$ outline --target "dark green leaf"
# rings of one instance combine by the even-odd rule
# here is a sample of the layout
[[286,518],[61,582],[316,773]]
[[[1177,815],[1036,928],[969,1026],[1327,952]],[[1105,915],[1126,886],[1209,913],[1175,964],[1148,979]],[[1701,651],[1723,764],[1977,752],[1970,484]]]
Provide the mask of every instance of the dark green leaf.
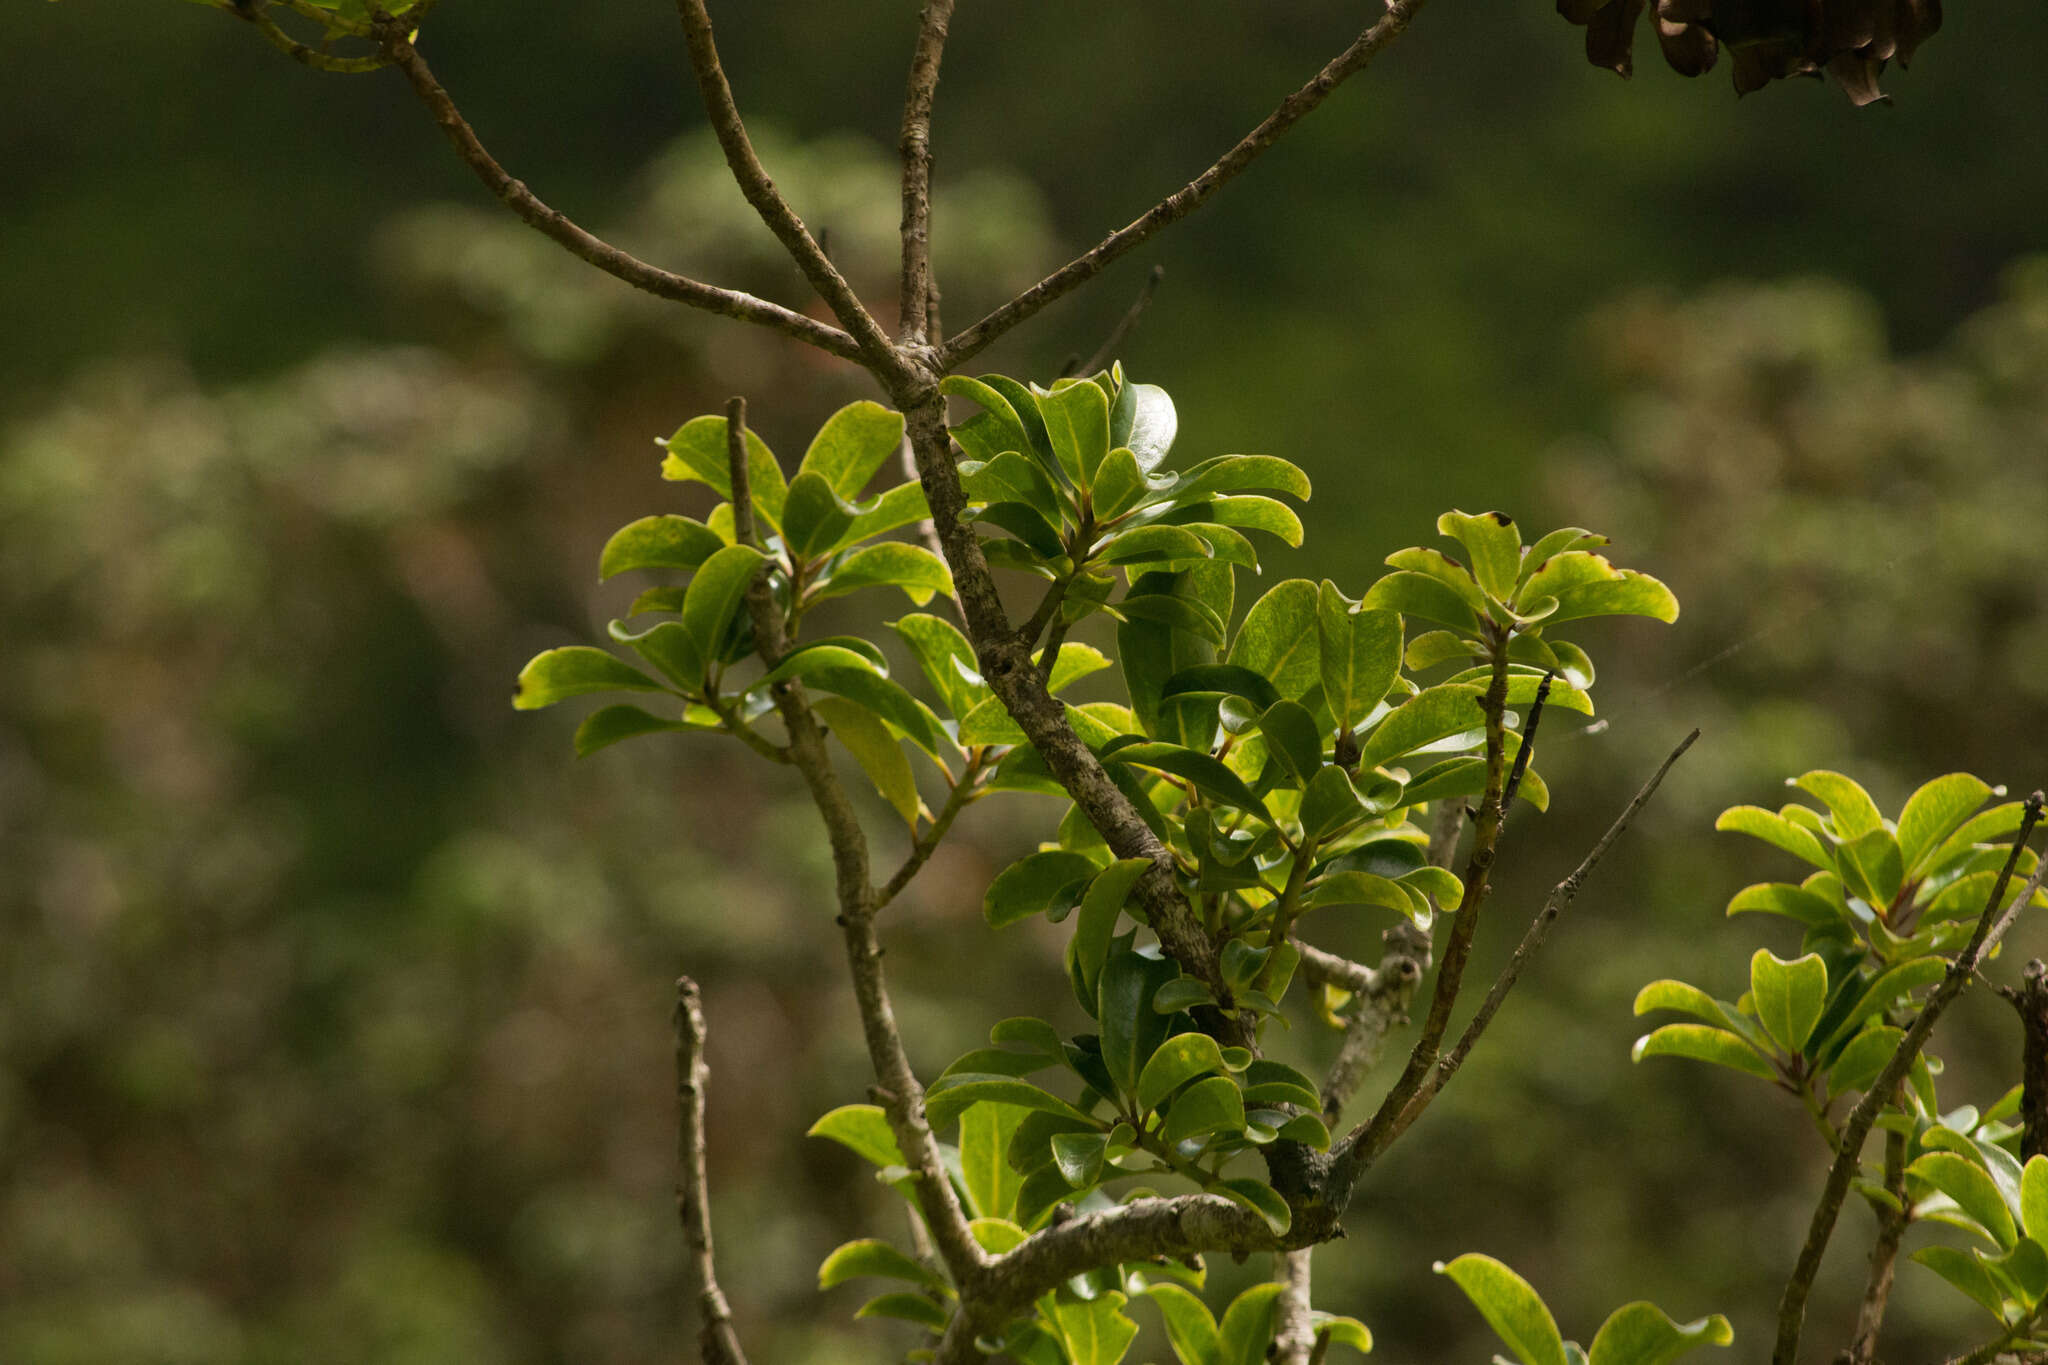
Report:
[[1024,1079],[983,1073],[955,1073],[940,1078],[927,1090],[926,1117],[934,1129],[942,1128],[974,1104],[988,1102],[1015,1106],[1087,1122],[1087,1117],[1071,1105]]
[[1170,1146],[1197,1135],[1215,1132],[1236,1133],[1244,1130],[1245,1118],[1242,1095],[1236,1082],[1227,1077],[1217,1076],[1192,1085],[1175,1098],[1166,1118],[1161,1139]]
[[1057,1134],[1050,1140],[1054,1163],[1070,1187],[1086,1190],[1099,1183],[1103,1174],[1107,1135],[1099,1132]]
[[991,1029],[990,1041],[995,1044],[1015,1043],[1025,1045],[1037,1051],[1056,1057],[1061,1053],[1062,1040],[1057,1030],[1045,1021],[1034,1017],[1020,1016],[1001,1020]]
[[1221,620],[1199,601],[1168,593],[1154,592],[1129,595],[1116,605],[1117,612],[1129,621],[1154,622],[1189,633],[1212,644],[1221,645],[1225,638],[1225,628]]
[[1152,996],[1161,986],[1180,975],[1178,965],[1151,952],[1140,952],[1131,948],[1129,935],[1117,939],[1106,959],[1099,980],[1095,1013],[1101,1029],[1101,1056],[1108,1078],[1119,1094],[1133,1095],[1143,1066],[1168,1035],[1169,1020],[1151,1008]]
[[1161,689],[1161,696],[1167,698],[1184,695],[1226,695],[1240,697],[1262,712],[1281,701],[1280,693],[1263,673],[1235,664],[1201,664],[1179,670],[1167,679]]
[[801,560],[814,560],[829,551],[851,527],[859,510],[839,495],[825,478],[813,472],[801,472],[790,483],[785,510],[784,534],[791,551]]
[[1203,560],[1215,557],[1215,551],[1208,540],[1184,527],[1155,523],[1116,533],[1099,543],[1094,556],[1106,564],[1128,564]]
[[1196,1077],[1225,1070],[1220,1048],[1213,1039],[1202,1033],[1183,1033],[1167,1039],[1144,1065],[1135,1091],[1139,1112],[1148,1112],[1157,1108],[1177,1088]]
[[1113,938],[1115,925],[1133,887],[1154,866],[1149,859],[1135,858],[1116,861],[1094,877],[1082,899],[1072,943],[1082,998],[1092,998],[1096,995],[1101,971]]
[[1045,912],[1069,889],[1095,877],[1098,870],[1094,862],[1080,854],[1063,850],[1050,850],[1033,853],[1011,865],[994,879],[984,898],[984,916],[991,927],[1000,928]]
[[1267,708],[1259,718],[1259,730],[1266,740],[1268,751],[1288,772],[1297,786],[1306,784],[1323,766],[1321,731],[1312,715],[1298,703],[1283,700]]
[[1263,803],[1227,765],[1208,754],[1177,745],[1157,743],[1136,743],[1117,749],[1114,755],[1118,761],[1153,768],[1185,779],[1210,798],[1249,812],[1270,824],[1271,818]]
[[701,662],[688,675],[693,679],[701,679],[706,668],[715,658],[728,626],[740,609],[746,590],[764,563],[762,554],[748,546],[732,545],[718,551],[705,561],[688,585],[681,615],[682,627]]
[[1319,1111],[1322,1103],[1317,1087],[1307,1076],[1286,1064],[1266,1059],[1249,1062],[1239,1079],[1246,1103],[1259,1105],[1293,1104]]
[[1255,1179],[1234,1178],[1217,1181],[1211,1188],[1213,1192],[1220,1194],[1258,1214],[1266,1223],[1275,1236],[1284,1235],[1291,1223],[1291,1212],[1284,1198],[1269,1186]]

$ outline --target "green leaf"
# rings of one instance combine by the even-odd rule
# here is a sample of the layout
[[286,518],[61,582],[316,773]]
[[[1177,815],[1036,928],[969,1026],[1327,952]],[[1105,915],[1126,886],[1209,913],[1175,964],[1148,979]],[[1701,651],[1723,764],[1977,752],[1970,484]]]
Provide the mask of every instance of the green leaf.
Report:
[[1252,455],[1226,455],[1206,460],[1187,470],[1171,491],[1172,500],[1180,506],[1205,499],[1208,495],[1254,489],[1280,491],[1302,500],[1310,499],[1312,489],[1308,478],[1296,465],[1276,457]]
[[1716,821],[1715,830],[1740,832],[1765,841],[1826,871],[1835,871],[1834,863],[1816,836],[1780,815],[1758,806],[1742,805],[1725,810]]
[[892,630],[911,648],[925,676],[950,714],[960,720],[990,695],[977,670],[973,650],[958,629],[942,619],[926,614],[911,614],[889,624]]
[[602,708],[584,719],[575,731],[574,748],[578,757],[586,756],[610,745],[635,736],[654,732],[691,731],[703,728],[685,721],[658,717],[636,706],[620,704]]
[[1651,1056],[1674,1056],[1713,1063],[1768,1080],[1775,1080],[1775,1073],[1766,1059],[1734,1033],[1704,1024],[1669,1024],[1639,1038],[1632,1049],[1632,1059],[1638,1062]]
[[1364,872],[1347,870],[1326,875],[1308,892],[1304,908],[1313,909],[1333,905],[1363,905],[1391,909],[1411,919],[1419,919],[1422,913],[1407,890],[1392,880]]
[[1167,1113],[1162,1136],[1169,1147],[1196,1135],[1215,1132],[1238,1133],[1246,1127],[1242,1095],[1236,1082],[1224,1076],[1216,1076],[1192,1085],[1178,1096]]
[[1317,618],[1318,588],[1307,579],[1290,579],[1277,584],[1249,608],[1226,657],[1226,662],[1255,672],[1270,680],[1280,697],[1298,700],[1318,683],[1320,670]]
[[1098,523],[1109,521],[1138,505],[1151,488],[1132,451],[1120,446],[1111,451],[1097,471],[1094,484],[1090,491],[1093,512]]
[[1679,613],[1679,604],[1666,585],[1652,576],[1631,570],[1623,570],[1617,579],[1569,588],[1555,594],[1558,605],[1545,622],[1546,627],[1567,621],[1597,616],[1618,615],[1646,616],[1666,623],[1675,622]]
[[1184,1033],[1169,1038],[1155,1051],[1142,1070],[1135,1090],[1139,1112],[1148,1112],[1157,1108],[1172,1092],[1191,1079],[1225,1069],[1220,1049],[1214,1039],[1202,1033]]
[[790,483],[785,509],[784,534],[791,551],[798,558],[807,561],[820,557],[841,541],[858,514],[858,509],[839,495],[823,477],[815,473],[801,472]]
[[984,1102],[969,1106],[960,1117],[959,1146],[962,1179],[972,1211],[981,1218],[1007,1218],[1014,1212],[1024,1176],[1007,1162],[1006,1153],[1010,1142],[1030,1110],[1010,1105]]
[[1205,520],[1225,526],[1260,531],[1273,535],[1291,547],[1299,548],[1303,541],[1303,528],[1300,519],[1292,509],[1272,498],[1254,495],[1215,498],[1206,504]]
[[1923,785],[1908,799],[1898,819],[1897,834],[1901,855],[1909,875],[1924,874],[1930,856],[1993,794],[1992,787],[1968,773],[1951,773],[1934,779]]
[[[985,411],[965,422],[951,425],[951,434],[972,457],[986,461],[1005,451],[1032,454],[1038,447],[1027,432],[1027,424],[1007,392],[984,379],[952,374],[941,381],[940,390],[944,395],[964,397],[980,405]],[[1018,390],[1028,405],[1030,422],[1043,428],[1035,404],[1016,382],[989,375],[988,380],[1000,379],[1002,385]]]
[[1588,1365],[1663,1365],[1702,1345],[1728,1346],[1733,1340],[1733,1330],[1725,1317],[1715,1314],[1683,1325],[1675,1323],[1661,1309],[1644,1300],[1621,1307],[1609,1316],[1595,1336],[1588,1355]]
[[1386,714],[1369,733],[1361,747],[1360,769],[1367,771],[1447,737],[1485,725],[1485,715],[1479,690],[1470,686],[1445,684],[1423,690]]
[[1112,534],[1098,545],[1095,557],[1105,564],[1128,564],[1202,560],[1214,557],[1215,552],[1209,541],[1185,527],[1155,523]]
[[1112,439],[1115,444],[1130,448],[1140,468],[1148,471],[1156,469],[1169,452],[1177,433],[1177,415],[1174,404],[1165,390],[1157,385],[1127,382],[1121,387],[1112,424]]
[[1251,1286],[1238,1295],[1226,1309],[1218,1329],[1218,1360],[1221,1365],[1264,1365],[1274,1332],[1274,1321],[1278,1300],[1283,1288],[1282,1284],[1270,1282]]
[[1129,946],[1129,935],[1117,940],[1106,960],[1098,982],[1096,1016],[1100,1029],[1102,1063],[1120,1094],[1133,1095],[1143,1066],[1166,1038],[1170,1022],[1151,1008],[1152,995],[1164,984],[1180,975],[1178,965],[1150,952],[1138,952]]
[[1186,695],[1222,695],[1242,698],[1257,710],[1264,711],[1282,700],[1279,692],[1264,674],[1240,665],[1206,663],[1184,668],[1171,675],[1161,687],[1162,699]]
[[1135,885],[1154,866],[1148,858],[1119,859],[1095,876],[1081,902],[1072,943],[1084,997],[1094,998],[1121,910]]
[[1220,1194],[1245,1207],[1261,1217],[1276,1236],[1284,1235],[1291,1224],[1291,1211],[1283,1197],[1268,1185],[1255,1179],[1234,1178],[1216,1181],[1210,1188],[1211,1192]]
[[2004,1324],[2006,1295],[1993,1279],[1980,1258],[1955,1248],[1942,1246],[1931,1246],[1912,1252],[1911,1259],[1927,1267],[1988,1310]]
[[1271,817],[1264,804],[1226,764],[1208,754],[1171,744],[1139,742],[1116,749],[1113,755],[1116,761],[1152,768],[1185,779],[1210,798],[1246,811],[1270,823]]
[[1376,813],[1357,790],[1349,775],[1340,767],[1329,765],[1317,772],[1304,789],[1299,812],[1304,837],[1320,840],[1330,837],[1346,826]]
[[699,680],[715,657],[727,629],[741,606],[746,590],[764,562],[762,554],[747,545],[731,545],[718,551],[705,561],[688,585],[681,615],[681,625],[699,662],[688,674],[692,681]]
[[[1043,1301],[1045,1315],[1051,1321],[1070,1365],[1117,1365],[1138,1332],[1138,1324],[1120,1311],[1127,1300],[1123,1293],[1112,1290],[1093,1299],[1068,1301],[1053,1297]],[[1100,391],[1092,383],[1074,387],[1085,387],[1100,396]]]
[[1320,677],[1327,702],[1340,731],[1350,731],[1382,701],[1398,676],[1402,659],[1402,625],[1399,616],[1387,611],[1353,611],[1332,583],[1325,581],[1319,586],[1317,608]]
[[1096,876],[1098,866],[1084,855],[1064,850],[1048,850],[1032,854],[1012,864],[996,877],[984,896],[983,913],[991,928],[1001,928],[1045,912],[1071,888]]
[[2048,1249],[2032,1239],[2021,1239],[2003,1257],[1986,1260],[1986,1267],[1995,1280],[2029,1310],[2034,1308],[2048,1291]]
[[1181,1365],[1220,1365],[1220,1344],[1215,1322],[1205,1304],[1195,1295],[1179,1285],[1170,1283],[1152,1283],[1142,1292],[1159,1307],[1168,1341]]
[[1131,622],[1152,622],[1185,632],[1205,642],[1220,646],[1226,638],[1225,628],[1220,618],[1200,601],[1166,592],[1133,592],[1115,605],[1117,615]]
[[883,1110],[873,1104],[843,1106],[830,1111],[815,1122],[805,1135],[826,1138],[839,1143],[881,1168],[907,1165]]
[[527,710],[543,708],[575,695],[622,689],[648,691],[666,691],[662,684],[603,650],[585,646],[571,646],[546,651],[532,659],[521,671],[513,704],[516,709]]
[[1790,784],[1817,796],[1830,808],[1836,836],[1846,842],[1883,827],[1883,817],[1865,789],[1843,774],[1827,770],[1812,770],[1793,780]]
[[1266,740],[1268,752],[1282,765],[1297,786],[1304,785],[1323,768],[1322,731],[1309,711],[1298,703],[1283,700],[1266,709],[1259,718],[1258,728]]
[[1473,575],[1488,594],[1504,603],[1513,595],[1520,568],[1521,542],[1515,523],[1503,513],[1495,512],[1474,515],[1455,510],[1444,514],[1438,520],[1439,533],[1458,541],[1470,556]]
[[1345,1345],[1363,1354],[1370,1353],[1373,1347],[1373,1340],[1370,1330],[1361,1322],[1354,1318],[1317,1312],[1311,1312],[1311,1322],[1319,1339],[1327,1337],[1332,1344]]
[[1266,1059],[1260,1059],[1248,1063],[1238,1080],[1246,1103],[1262,1106],[1293,1104],[1312,1110],[1320,1110],[1322,1102],[1316,1085],[1307,1076],[1286,1064]]
[[1771,1038],[1789,1053],[1801,1052],[1825,1008],[1828,982],[1826,964],[1816,952],[1788,962],[1760,948],[1751,959],[1751,990],[1760,1024]]
[[[1110,667],[1110,660],[1094,647],[1080,642],[1068,641],[1063,644],[1046,685],[1049,693],[1056,694],[1074,682]],[[1042,650],[1032,656],[1034,663],[1041,662]]]
[[856,1319],[879,1317],[903,1320],[921,1324],[937,1331],[943,1331],[949,1320],[949,1312],[925,1296],[914,1292],[902,1291],[878,1296],[862,1306],[855,1314]]
[[2003,1250],[2011,1250],[2018,1236],[2011,1213],[1992,1178],[1979,1164],[1953,1152],[1936,1151],[1920,1156],[1907,1167],[1907,1176],[1917,1178],[1953,1199],[1963,1212]]
[[[728,426],[724,416],[701,416],[690,421],[662,444],[667,452],[661,466],[662,477],[671,481],[702,482],[728,500],[732,494],[727,446]],[[785,480],[778,461],[752,428],[746,431],[748,482],[755,514],[773,531],[780,533],[786,492]]]
[[1398,570],[1379,579],[1367,591],[1361,603],[1362,609],[1376,609],[1432,620],[1471,635],[1478,630],[1478,617],[1471,605],[1452,587],[1440,579],[1411,570]]
[[1903,884],[1904,869],[1899,846],[1891,833],[1880,826],[1839,847],[1839,863],[1844,879],[1858,896],[1875,908],[1887,907],[1898,894]]
[[1064,1133],[1053,1136],[1050,1143],[1055,1164],[1070,1187],[1079,1190],[1088,1189],[1099,1183],[1102,1178],[1108,1135],[1097,1132],[1086,1133]]
[[975,1104],[985,1102],[1011,1105],[1093,1124],[1079,1110],[1036,1085],[1019,1078],[979,1073],[956,1073],[937,1079],[927,1091],[926,1115],[933,1129],[941,1128]]
[[1189,1010],[1199,1005],[1213,1005],[1217,1003],[1209,986],[1198,978],[1181,977],[1165,983],[1154,996],[1153,1007],[1156,1012],[1168,1015]]
[[1528,548],[1523,557],[1517,585],[1525,585],[1556,556],[1567,552],[1599,547],[1608,544],[1608,538],[1576,527],[1566,527],[1546,534]]
[[885,542],[853,551],[830,569],[829,574],[810,591],[809,600],[815,601],[842,596],[868,587],[891,586],[901,589],[915,605],[924,605],[936,594],[954,595],[953,578],[943,561],[923,547],[900,542]]
[[624,571],[644,569],[695,569],[725,544],[716,532],[696,520],[677,515],[658,515],[641,518],[616,531],[606,544],[600,558],[600,579],[608,579]]
[[1929,956],[1900,963],[1877,975],[1864,986],[1855,1003],[1846,1009],[1832,1026],[1828,1041],[1847,1037],[1855,1032],[1863,1022],[1880,1013],[1910,991],[1938,983],[1946,974],[1948,964],[1944,958]]
[[977,1218],[969,1221],[969,1231],[982,1248],[993,1255],[1001,1255],[1021,1244],[1028,1236],[1023,1227],[1010,1220],[994,1218]]
[[1089,486],[1110,449],[1107,397],[1098,385],[1082,380],[1039,395],[1038,404],[1056,458],[1069,476],[1081,487]]
[[2036,1241],[2048,1241],[2048,1156],[2037,1154],[2028,1159],[2022,1174],[2020,1203],[2022,1223],[2027,1237]]
[[1524,1365],[1566,1365],[1563,1343],[1551,1312],[1530,1284],[1499,1260],[1477,1253],[1467,1253],[1449,1263],[1437,1262],[1434,1270],[1449,1277],[1461,1288]]
[[1640,989],[1634,1001],[1633,1012],[1638,1017],[1655,1011],[1666,1010],[1688,1014],[1714,1027],[1741,1031],[1740,1016],[1734,1008],[1710,996],[1696,987],[1680,981],[1666,979],[1651,982]]
[[853,757],[879,793],[914,831],[922,806],[912,770],[898,740],[872,712],[852,702],[837,697],[821,697],[811,701],[811,708]]
[[1057,1030],[1044,1020],[1033,1017],[1022,1016],[1004,1019],[991,1028],[990,1039],[993,1044],[1017,1043],[1056,1058],[1061,1054],[1062,1040]]
[[832,548],[836,550],[865,541],[912,523],[929,520],[931,514],[921,486],[913,482],[899,485],[860,505],[861,509],[839,540]]
[[818,1289],[825,1290],[859,1277],[878,1277],[899,1279],[941,1287],[945,1282],[926,1267],[886,1242],[874,1239],[862,1239],[843,1244],[832,1252],[820,1266],[818,1274]]
[[1903,1035],[1902,1029],[1879,1025],[1864,1030],[1849,1041],[1837,1056],[1828,1073],[1830,1092],[1836,1094],[1852,1090],[1867,1090],[1889,1061]]
[[931,713],[898,684],[877,674],[869,660],[848,650],[831,646],[817,646],[795,652],[752,685],[753,690],[795,678],[814,688],[837,695],[864,706],[895,727],[936,760],[952,745]]
[[798,469],[798,479],[806,473],[817,473],[840,497],[851,501],[861,493],[880,466],[898,452],[905,425],[904,416],[865,399],[842,408],[828,418],[811,443]]
[[1785,883],[1754,884],[1742,890],[1729,903],[1726,913],[1731,916],[1746,912],[1770,913],[1794,919],[1812,929],[1825,929],[1847,922],[1846,908],[1811,890]]

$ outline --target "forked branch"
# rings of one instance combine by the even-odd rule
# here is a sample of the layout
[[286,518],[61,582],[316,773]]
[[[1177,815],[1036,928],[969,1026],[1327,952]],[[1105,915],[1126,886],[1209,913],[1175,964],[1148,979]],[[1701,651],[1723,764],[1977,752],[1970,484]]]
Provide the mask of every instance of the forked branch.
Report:
[[1110,234],[1096,246],[1010,300],[939,347],[942,368],[949,371],[974,356],[1012,328],[1098,275],[1103,269],[1174,222],[1191,214],[1247,167],[1301,119],[1318,108],[1336,87],[1367,66],[1380,51],[1405,31],[1426,0],[1391,0],[1383,16],[1204,172],[1126,226]]
[[514,178],[490,155],[417,49],[402,25],[385,25],[379,44],[386,60],[402,72],[458,154],[496,198],[529,225],[586,262],[647,293],[708,312],[764,326],[836,356],[859,360],[861,348],[846,331],[743,292],[715,286],[657,268],[598,238],[538,198],[524,183]]

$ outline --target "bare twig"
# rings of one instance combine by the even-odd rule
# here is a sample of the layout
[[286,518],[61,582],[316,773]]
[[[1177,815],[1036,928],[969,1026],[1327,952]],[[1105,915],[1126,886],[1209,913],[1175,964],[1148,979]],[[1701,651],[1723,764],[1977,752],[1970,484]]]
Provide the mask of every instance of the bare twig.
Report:
[[677,7],[696,80],[714,131],[739,189],[850,335],[860,358],[878,373],[893,372],[899,364],[886,336],[773,183],[753,148],[719,58],[704,0],[677,0]]
[[1276,1278],[1284,1285],[1275,1308],[1273,1344],[1267,1359],[1274,1365],[1307,1365],[1316,1343],[1311,1317],[1312,1248],[1275,1253]]
[[1209,168],[1129,224],[1106,237],[1098,245],[1016,296],[940,347],[941,368],[950,370],[980,352],[1003,334],[1100,273],[1104,268],[1172,223],[1193,212],[1273,144],[1298,121],[1317,108],[1340,83],[1365,68],[1381,50],[1404,32],[1425,0],[1392,0],[1383,16]]
[[1538,728],[1555,674],[1547,670],[1538,686],[1527,718],[1522,728],[1519,746],[1502,797],[1503,823],[1511,810],[1529,765]]
[[[1995,883],[1969,943],[1928,998],[1885,1065],[1846,1120],[1836,1154],[1794,1270],[1781,1297],[1772,1365],[1796,1365],[1806,1302],[1860,1160],[1862,1148],[1889,1096],[1893,1095],[1926,1042],[1936,1022],[1975,972],[1982,953],[1994,946],[2012,920],[2012,915],[1999,916],[2012,874],[2042,813],[2043,795],[2037,791],[2027,799],[2025,813],[2010,854]],[[2013,905],[2019,907],[2032,899],[2048,871],[2048,859],[2043,859]]]
[[905,343],[939,340],[935,333],[927,334],[933,311],[934,286],[930,252],[931,186],[932,161],[931,117],[954,0],[927,0],[920,17],[920,25],[907,86],[899,144],[902,167],[901,269],[899,307],[899,334]]
[[679,1129],[676,1192],[679,1217],[691,1258],[701,1322],[699,1341],[704,1365],[748,1365],[735,1331],[731,1310],[716,1280],[706,1165],[705,1108],[709,1069],[703,1053],[706,1034],[699,990],[695,982],[685,976],[677,979],[673,1020]]
[[1063,374],[1091,375],[1106,368],[1118,355],[1122,346],[1135,329],[1140,319],[1150,305],[1165,273],[1162,265],[1154,265],[1148,273],[1146,280],[1135,300],[1118,321],[1097,351],[1085,361],[1064,369]]
[[[882,950],[873,927],[877,896],[870,882],[869,851],[858,817],[826,754],[823,734],[805,700],[800,682],[778,683],[772,691],[789,737],[788,750],[825,824],[833,857],[839,916],[864,1036],[885,1111],[909,1168],[918,1203],[956,1285],[969,1283],[988,1259],[972,1235],[924,1114],[923,1090],[909,1063],[891,1005],[882,966]],[[786,627],[767,590],[764,571],[749,587],[747,601],[762,658],[772,666],[788,651]],[[728,461],[733,493],[735,531],[752,524],[742,399],[728,404]]]
[[924,834],[916,838],[904,862],[876,894],[874,907],[877,912],[892,902],[913,880],[948,833],[959,814],[978,793],[977,783],[981,773],[980,759],[968,764]]
[[2020,988],[1995,987],[2019,1015],[2022,1032],[2022,1100],[2020,1114],[2022,1122],[2021,1157],[2023,1162],[2048,1151],[2048,965],[2035,958],[2023,968]]
[[539,199],[489,154],[401,27],[387,29],[381,40],[382,52],[407,78],[460,157],[495,196],[525,222],[584,261],[647,293],[709,312],[764,326],[836,356],[857,360],[861,352],[853,337],[840,329],[740,291],[717,287],[654,267],[600,239]]
[[1906,1137],[1894,1130],[1885,1136],[1884,1188],[1901,1204],[1896,1210],[1874,1205],[1879,1221],[1878,1235],[1872,1246],[1864,1294],[1859,1307],[1857,1326],[1848,1354],[1849,1365],[1872,1365],[1876,1358],[1876,1350],[1893,1283],[1897,1253],[1911,1217],[1905,1191]]
[[1694,729],[1671,752],[1573,872],[1555,887],[1455,1045],[1440,1059],[1382,1141],[1379,1150],[1401,1135],[1463,1064],[1532,959],[1540,949],[1559,916],[1574,901],[1585,880],[1643,806],[1651,799],[1669,770],[1697,739],[1700,731]]

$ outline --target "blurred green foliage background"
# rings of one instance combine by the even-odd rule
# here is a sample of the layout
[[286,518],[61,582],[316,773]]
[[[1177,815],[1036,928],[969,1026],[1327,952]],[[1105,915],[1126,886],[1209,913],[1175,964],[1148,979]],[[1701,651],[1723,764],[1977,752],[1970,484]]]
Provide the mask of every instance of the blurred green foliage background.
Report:
[[[829,916],[829,863],[795,783],[714,740],[646,740],[572,763],[569,715],[513,716],[510,679],[536,648],[596,638],[633,589],[596,584],[596,552],[611,528],[683,497],[656,480],[652,437],[742,391],[770,443],[792,452],[863,380],[778,340],[641,300],[493,211],[397,80],[309,74],[218,13],[160,3],[20,7],[0,99],[0,1014],[0,1360],[38,1364],[656,1361],[689,1350],[670,1182],[669,982],[685,968],[705,983],[712,1031],[714,1197],[724,1275],[758,1359],[875,1360],[911,1344],[811,1288],[823,1252],[894,1212],[849,1155],[798,1135],[868,1083]],[[1735,102],[1722,75],[1618,81],[1581,63],[1578,32],[1536,3],[1439,10],[1209,209],[989,354],[987,366],[1042,377],[1098,344],[1155,262],[1168,273],[1124,360],[1179,401],[1182,456],[1270,449],[1312,472],[1308,549],[1269,566],[1358,588],[1450,505],[1603,529],[1686,604],[1678,626],[1606,630],[1598,728],[1544,727],[1554,810],[1516,826],[1478,970],[1490,973],[1550,886],[1686,727],[1707,735],[1600,875],[1467,1074],[1359,1193],[1347,1241],[1318,1254],[1318,1303],[1372,1323],[1388,1360],[1485,1359],[1485,1330],[1428,1262],[1476,1248],[1517,1264],[1580,1334],[1626,1298],[1733,1316],[1744,1356],[1757,1351],[1816,1188],[1820,1156],[1798,1112],[1757,1104],[1737,1078],[1627,1059],[1634,988],[1666,974],[1734,994],[1757,930],[1719,914],[1736,888],[1789,871],[1710,827],[1713,813],[1815,765],[1859,775],[1890,809],[1926,776],[1963,767],[2023,791],[2043,781],[2048,672],[2048,271],[2038,66],[2048,11],[1963,7],[1878,109],[1801,82]],[[959,16],[940,98],[938,261],[956,327],[1187,179],[1357,30],[1359,7],[1044,3]],[[664,5],[445,4],[423,43],[489,146],[546,198],[660,263],[799,303],[799,284],[721,176]],[[913,3],[722,5],[725,56],[773,173],[870,298],[891,297],[893,133]],[[981,925],[985,880],[1046,827],[980,807],[884,928],[914,1061],[933,1071],[1001,1018],[1063,997],[1053,936]],[[1946,1094],[1987,1103],[2017,1077],[2018,1031],[1981,999],[1955,1013]],[[1891,1352],[1906,1360],[1960,1344],[1960,1302],[1905,1266]],[[1824,1281],[1815,1332],[1843,1335],[1866,1214],[1852,1211]],[[1370,955],[1382,925],[1325,925],[1333,945]],[[1279,1047],[1312,1062],[1335,1042],[1299,1027]]]

